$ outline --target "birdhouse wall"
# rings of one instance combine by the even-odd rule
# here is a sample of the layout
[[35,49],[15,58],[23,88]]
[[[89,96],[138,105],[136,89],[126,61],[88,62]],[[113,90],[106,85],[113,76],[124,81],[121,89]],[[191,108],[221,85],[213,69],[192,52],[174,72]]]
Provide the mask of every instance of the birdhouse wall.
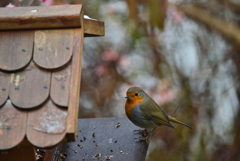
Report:
[[1,122],[0,137],[0,150],[13,148],[17,145],[27,136],[28,141],[35,146],[43,148],[50,147],[56,145],[65,138],[68,142],[75,140],[79,96],[80,90],[81,62],[84,32],[82,28],[76,28],[73,29],[39,30],[23,31],[5,31],[0,32],[0,124]]

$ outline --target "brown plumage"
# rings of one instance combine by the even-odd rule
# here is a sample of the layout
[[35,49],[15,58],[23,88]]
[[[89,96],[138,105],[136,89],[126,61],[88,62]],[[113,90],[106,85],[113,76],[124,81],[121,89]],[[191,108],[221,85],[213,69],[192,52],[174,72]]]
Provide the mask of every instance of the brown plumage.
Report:
[[147,129],[154,129],[159,127],[162,125],[168,126],[172,128],[174,128],[171,124],[171,122],[177,123],[185,126],[192,129],[193,128],[189,125],[171,116],[166,114],[157,104],[154,100],[145,93],[141,88],[137,87],[132,87],[128,89],[126,98],[127,98],[125,106],[125,109],[127,117],[137,126]]

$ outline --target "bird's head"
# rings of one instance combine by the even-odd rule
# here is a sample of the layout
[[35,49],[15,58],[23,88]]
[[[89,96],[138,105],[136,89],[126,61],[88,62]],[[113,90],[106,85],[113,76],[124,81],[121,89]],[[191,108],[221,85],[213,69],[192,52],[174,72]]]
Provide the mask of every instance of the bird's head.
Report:
[[124,98],[127,98],[127,101],[134,102],[139,102],[139,103],[143,101],[147,96],[147,95],[141,88],[137,87],[132,87],[128,89],[126,94],[128,95]]

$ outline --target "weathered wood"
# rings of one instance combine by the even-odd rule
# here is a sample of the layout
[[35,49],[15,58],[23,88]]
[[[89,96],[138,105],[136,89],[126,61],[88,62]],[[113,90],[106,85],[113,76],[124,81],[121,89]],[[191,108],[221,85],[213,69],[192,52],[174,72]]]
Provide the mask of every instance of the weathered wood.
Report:
[[81,72],[82,59],[83,43],[83,39],[84,33],[82,28],[78,28],[80,29],[75,29],[74,38],[74,47],[73,52],[72,67],[71,72],[72,78],[71,76],[70,90],[69,105],[68,109],[67,128],[67,137],[68,141],[74,141],[75,139],[76,130],[78,114],[79,98],[80,92]]
[[35,110],[28,111],[27,130],[26,134],[30,143],[37,147],[44,148],[51,147],[55,146],[63,140],[66,134],[66,130],[67,110],[65,109],[57,107],[50,99],[40,108]]
[[0,150],[7,150],[12,148],[16,146],[24,139],[26,130],[27,115],[27,111],[21,111],[13,107],[10,100],[8,100],[4,106],[0,108]]
[[89,19],[84,19],[84,37],[90,37],[99,36],[103,36],[105,35],[105,31],[104,22],[102,21],[93,20]]
[[0,69],[7,71],[13,71],[18,70],[26,66],[30,61],[32,57],[33,41],[34,35],[34,31],[3,31],[5,32],[0,32]]
[[[141,134],[133,133],[134,130],[138,130],[140,128],[133,124],[126,118],[99,118],[97,119],[78,119],[77,134],[78,136],[76,141],[71,143],[63,144],[63,148],[61,153],[68,153],[64,161],[83,160],[93,160],[96,155],[101,153],[101,157],[99,157],[99,160],[106,160],[107,156],[111,158],[110,160],[129,161],[144,161],[147,153],[148,146],[145,141],[140,141],[133,138],[141,137]],[[116,126],[119,122],[121,126]]]
[[63,6],[59,5],[57,6],[37,6],[25,7],[5,8],[1,8],[0,11],[0,30],[10,30],[31,29],[40,29],[61,28],[78,28],[82,26],[81,22],[82,16],[81,18],[80,13],[82,9],[82,5],[67,5]]
[[10,78],[10,74],[4,73],[0,71],[0,107],[5,103],[8,98],[9,94],[9,88]]
[[3,161],[35,161],[36,159],[35,154],[35,150],[34,146],[30,145],[30,143],[26,143],[24,140],[21,144],[14,148],[10,150],[6,151],[1,151],[0,156],[0,160]]
[[36,64],[43,68],[49,69],[53,69],[58,68],[68,63],[72,56],[73,46],[74,29],[60,29],[58,30],[39,30],[35,31],[34,50],[34,52],[33,59]]
[[51,73],[43,70],[38,67],[33,63],[30,63],[28,67],[24,70],[20,72],[11,75],[10,89],[10,93],[9,95],[12,102],[17,107],[25,109],[32,108],[36,107],[44,103],[44,101],[48,98],[49,94],[50,85]]
[[57,71],[52,72],[51,87],[50,95],[52,100],[55,104],[60,105],[58,106],[68,107],[69,101],[70,84],[71,76],[71,64],[67,64],[67,66]]
[[53,148],[46,150],[46,152],[44,156],[43,161],[57,161],[57,159],[62,149],[62,144],[59,144],[59,145]]

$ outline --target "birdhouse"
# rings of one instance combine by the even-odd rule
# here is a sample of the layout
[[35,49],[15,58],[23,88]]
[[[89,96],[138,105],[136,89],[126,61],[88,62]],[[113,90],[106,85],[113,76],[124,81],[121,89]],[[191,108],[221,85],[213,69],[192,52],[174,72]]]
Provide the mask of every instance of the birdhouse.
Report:
[[[84,36],[104,36],[104,22],[90,19],[84,19],[83,9],[82,5],[70,5],[68,6],[47,6],[27,7],[5,8],[0,8],[0,150],[7,153],[0,153],[0,160],[8,157],[15,148],[22,150],[21,146],[30,145],[29,147],[47,148],[55,146],[62,142],[74,141],[76,136],[76,130],[79,101],[81,74],[81,67]],[[25,147],[25,151],[31,149]]]

